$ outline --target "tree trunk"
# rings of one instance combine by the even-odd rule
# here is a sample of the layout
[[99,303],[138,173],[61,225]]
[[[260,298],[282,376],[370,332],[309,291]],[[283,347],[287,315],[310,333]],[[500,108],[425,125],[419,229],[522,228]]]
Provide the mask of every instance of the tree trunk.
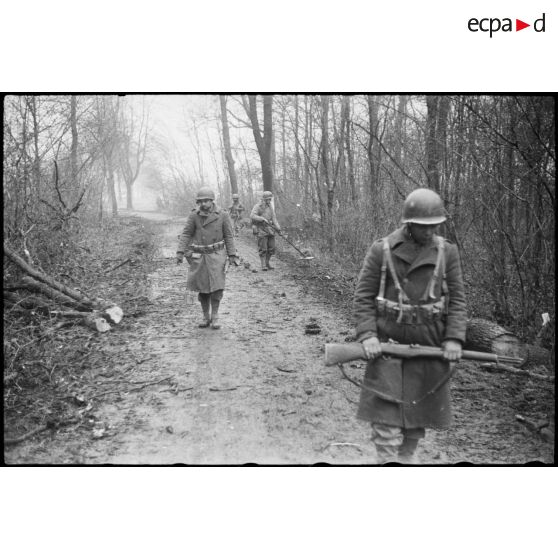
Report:
[[264,117],[264,150],[265,156],[262,162],[263,180],[264,190],[273,191],[274,174],[273,169],[272,155],[274,142],[273,141],[272,110],[272,105],[273,95],[264,95],[263,107]]
[[348,99],[345,105],[345,121],[346,129],[345,138],[347,157],[348,173],[348,177],[350,193],[350,199],[353,204],[356,202],[356,187],[354,165],[354,158],[351,137],[351,106],[350,99]]
[[225,155],[231,188],[231,194],[238,194],[238,188],[237,177],[232,154],[228,121],[226,103],[226,95],[220,95],[219,97],[220,101],[221,113],[222,133]]
[[371,95],[367,95],[369,123],[369,136],[367,144],[367,155],[369,167],[369,186],[371,195],[374,202],[376,196],[377,176],[374,152],[374,138],[376,137],[378,125],[378,110],[377,103],[374,102],[374,97]]
[[76,113],[77,103],[77,99],[76,95],[72,95],[70,99],[70,120],[72,141],[70,151],[70,164],[72,185],[77,189],[77,178],[78,168],[77,159],[78,141],[77,118]]
[[426,166],[428,186],[431,189],[439,193],[440,183],[439,170],[438,166],[439,162],[439,153],[436,141],[436,130],[438,114],[438,108],[439,96],[433,95],[426,96],[427,110],[426,137]]
[[257,110],[257,102],[256,95],[248,95],[248,103],[243,96],[243,102],[245,110],[250,120],[253,134],[260,158],[262,170],[263,189],[269,191],[273,191],[273,173],[272,152],[273,138],[272,115],[272,95],[264,95],[263,104],[264,124],[263,137],[260,127]]

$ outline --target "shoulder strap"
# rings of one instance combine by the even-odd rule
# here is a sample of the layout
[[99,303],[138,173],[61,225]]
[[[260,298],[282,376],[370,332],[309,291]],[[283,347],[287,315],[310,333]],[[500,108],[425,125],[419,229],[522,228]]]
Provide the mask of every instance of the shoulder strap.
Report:
[[445,243],[444,238],[440,236],[436,236],[436,240],[438,251],[437,259],[433,273],[431,278],[421,299],[421,301],[426,301],[436,299],[435,295],[434,290],[437,283],[440,272],[443,266],[443,278],[445,282],[445,262],[444,253]]
[[383,269],[386,263],[386,262],[393,280],[396,291],[397,290],[400,302],[408,302],[408,297],[402,288],[398,278],[392,258],[388,239],[387,237],[383,239],[383,250],[384,256],[382,268]]

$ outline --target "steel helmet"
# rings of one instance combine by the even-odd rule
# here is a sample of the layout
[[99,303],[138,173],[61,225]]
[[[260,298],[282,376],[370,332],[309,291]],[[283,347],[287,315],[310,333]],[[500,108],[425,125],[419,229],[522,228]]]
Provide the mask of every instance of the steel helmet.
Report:
[[202,188],[197,192],[196,197],[196,201],[199,201],[205,199],[215,200],[215,195],[213,191],[209,188]]
[[232,199],[238,199],[239,197],[239,195],[235,193],[236,194],[232,194]]
[[271,191],[264,191],[262,197],[265,199],[274,197]]
[[440,224],[446,220],[446,216],[442,199],[435,191],[424,188],[420,188],[411,192],[404,201],[402,223],[414,223],[428,225]]

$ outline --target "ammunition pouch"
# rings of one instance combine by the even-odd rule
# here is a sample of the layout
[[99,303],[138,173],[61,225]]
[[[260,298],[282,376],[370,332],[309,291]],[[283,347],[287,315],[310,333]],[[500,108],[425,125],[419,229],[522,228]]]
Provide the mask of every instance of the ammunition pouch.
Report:
[[417,325],[431,323],[440,320],[444,320],[446,315],[446,306],[444,297],[435,303],[423,304],[419,305],[403,304],[378,296],[376,299],[376,307],[378,316],[393,319],[403,324],[412,324]]
[[224,248],[225,244],[224,240],[210,245],[196,245],[192,244],[190,247],[194,253],[199,253],[199,254],[216,252]]

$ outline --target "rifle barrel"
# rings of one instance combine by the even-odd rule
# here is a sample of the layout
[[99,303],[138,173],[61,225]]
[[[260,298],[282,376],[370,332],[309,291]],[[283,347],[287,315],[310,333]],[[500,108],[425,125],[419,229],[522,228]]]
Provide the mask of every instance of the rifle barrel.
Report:
[[[416,345],[406,345],[394,343],[381,343],[382,352],[387,355],[403,358],[428,357],[433,358],[442,358],[444,350],[439,347]],[[361,343],[355,342],[346,344],[326,344],[325,348],[326,356],[326,364],[329,365],[360,359],[366,359]],[[488,353],[466,350],[462,350],[462,359],[499,363],[520,366],[524,361],[520,358],[508,356],[502,356],[492,353]]]

